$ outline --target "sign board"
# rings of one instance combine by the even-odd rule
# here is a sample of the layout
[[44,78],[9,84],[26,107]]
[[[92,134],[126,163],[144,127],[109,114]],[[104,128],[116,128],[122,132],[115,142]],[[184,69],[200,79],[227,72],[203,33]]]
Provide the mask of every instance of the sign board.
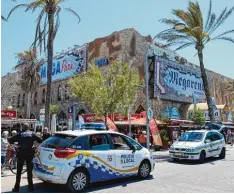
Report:
[[9,119],[17,118],[17,111],[15,110],[1,110],[1,118],[11,118]]
[[[221,116],[220,111],[219,109],[215,110],[214,111],[214,119],[217,120],[221,120]],[[208,110],[205,110],[204,112],[206,120],[210,120],[210,118],[208,114]]]
[[73,106],[69,106],[68,109],[68,113],[71,113],[69,114],[73,113]]
[[180,119],[181,117],[179,112],[177,108],[175,107],[167,107],[165,111],[164,112],[164,116],[169,118],[172,119]]
[[45,122],[45,109],[40,109],[40,114],[39,118],[41,122]]
[[[190,66],[179,64],[178,62],[167,60],[169,59],[162,58],[155,56],[154,72],[154,97],[160,96],[161,99],[182,102],[193,103],[194,99],[194,95],[196,95],[196,102],[203,102],[205,99],[205,95],[200,70],[198,66]],[[208,78],[210,73],[207,72]]]
[[40,114],[45,114],[45,109],[40,109]]
[[148,114],[147,112],[148,116],[148,118],[150,121],[153,117],[153,112],[151,108],[148,108]]
[[40,120],[41,122],[45,122],[45,115],[40,115]]
[[[78,74],[84,71],[85,70],[87,61],[86,60],[86,45],[83,46],[78,48],[77,48],[73,51],[70,53],[66,54],[60,58],[55,59],[53,60],[52,71],[52,81],[61,80],[63,80]],[[47,83],[47,63],[46,63],[41,66],[40,71],[41,80],[41,84],[43,84]]]

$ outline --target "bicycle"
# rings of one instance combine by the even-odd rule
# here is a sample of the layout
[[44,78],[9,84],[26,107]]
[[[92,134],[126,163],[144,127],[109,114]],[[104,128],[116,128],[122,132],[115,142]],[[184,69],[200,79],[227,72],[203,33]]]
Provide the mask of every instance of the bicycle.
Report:
[[[6,163],[3,165],[2,170],[3,172],[3,170],[8,168],[8,166],[10,170],[13,174],[17,174],[17,163],[18,157],[17,159],[16,152],[17,146],[15,145],[10,145],[9,148],[12,152],[12,154],[8,162],[8,165],[6,165]],[[25,173],[27,171],[26,166],[26,162],[23,167],[22,172],[21,174]]]

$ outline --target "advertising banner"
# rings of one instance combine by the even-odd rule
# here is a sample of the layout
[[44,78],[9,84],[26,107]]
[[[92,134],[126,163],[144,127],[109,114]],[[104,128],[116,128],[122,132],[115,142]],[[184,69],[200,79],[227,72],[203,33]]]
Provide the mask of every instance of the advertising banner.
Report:
[[149,123],[149,127],[153,138],[154,144],[158,146],[162,146],[162,142],[160,134],[156,123],[154,119],[151,119]]
[[8,118],[12,119],[17,118],[17,112],[14,110],[1,110],[1,118]]
[[[72,52],[61,57],[53,60],[52,71],[52,81],[67,79],[68,78],[78,74],[84,71],[86,67],[87,60],[86,59],[86,45],[83,46],[76,49]],[[40,71],[41,80],[41,84],[46,84],[47,80],[47,63],[46,63],[42,65]]]
[[158,57],[155,57],[154,71],[154,97],[160,96],[161,99],[177,101],[181,102],[194,103],[194,95],[196,95],[196,101],[201,102],[205,100],[205,95],[199,67],[194,65],[190,67],[189,66],[180,64],[174,61],[170,61],[170,60]]
[[106,124],[110,131],[118,132],[118,130],[114,122],[108,117],[105,119],[107,119],[107,123]]

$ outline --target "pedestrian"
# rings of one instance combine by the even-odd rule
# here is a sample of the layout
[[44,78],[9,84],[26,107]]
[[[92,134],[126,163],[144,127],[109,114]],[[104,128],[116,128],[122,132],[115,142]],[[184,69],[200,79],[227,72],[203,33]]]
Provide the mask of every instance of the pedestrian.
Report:
[[133,136],[132,132],[130,130],[127,135],[128,137],[132,138]]
[[44,141],[50,137],[51,136],[47,127],[45,127],[43,133],[42,137],[43,141]]
[[22,169],[25,162],[26,162],[27,170],[28,187],[30,192],[32,192],[34,189],[32,177],[32,171],[33,167],[32,162],[34,154],[34,151],[33,146],[35,141],[41,144],[42,140],[40,137],[36,136],[34,132],[30,131],[29,125],[28,123],[24,123],[22,131],[20,132],[15,136],[8,140],[12,145],[14,142],[18,142],[17,157],[17,169],[16,180],[14,188],[13,187],[12,192],[19,192],[21,177]]
[[8,143],[7,137],[8,135],[7,131],[5,131],[2,133],[1,142],[1,174],[3,174],[3,166],[5,163],[7,153]]
[[231,130],[229,128],[227,131],[227,143],[231,143],[232,139],[231,134]]
[[233,146],[234,142],[234,133],[231,133],[231,146]]
[[139,135],[139,142],[142,146],[146,148],[147,146],[147,142],[146,131],[142,131],[142,134]]

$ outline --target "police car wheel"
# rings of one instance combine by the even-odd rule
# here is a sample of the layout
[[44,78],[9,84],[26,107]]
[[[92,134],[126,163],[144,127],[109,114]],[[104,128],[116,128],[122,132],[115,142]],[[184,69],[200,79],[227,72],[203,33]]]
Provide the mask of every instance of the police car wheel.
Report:
[[68,188],[73,192],[80,192],[84,190],[87,186],[89,182],[89,176],[87,172],[83,169],[78,169],[74,171],[71,175],[68,181]]
[[206,154],[204,150],[202,150],[200,154],[199,161],[200,163],[204,163],[206,159]]
[[140,166],[138,172],[138,177],[142,179],[144,179],[148,177],[150,173],[150,163],[147,161],[143,161]]
[[225,148],[222,148],[222,150],[219,156],[220,159],[224,159],[226,155],[226,151]]

